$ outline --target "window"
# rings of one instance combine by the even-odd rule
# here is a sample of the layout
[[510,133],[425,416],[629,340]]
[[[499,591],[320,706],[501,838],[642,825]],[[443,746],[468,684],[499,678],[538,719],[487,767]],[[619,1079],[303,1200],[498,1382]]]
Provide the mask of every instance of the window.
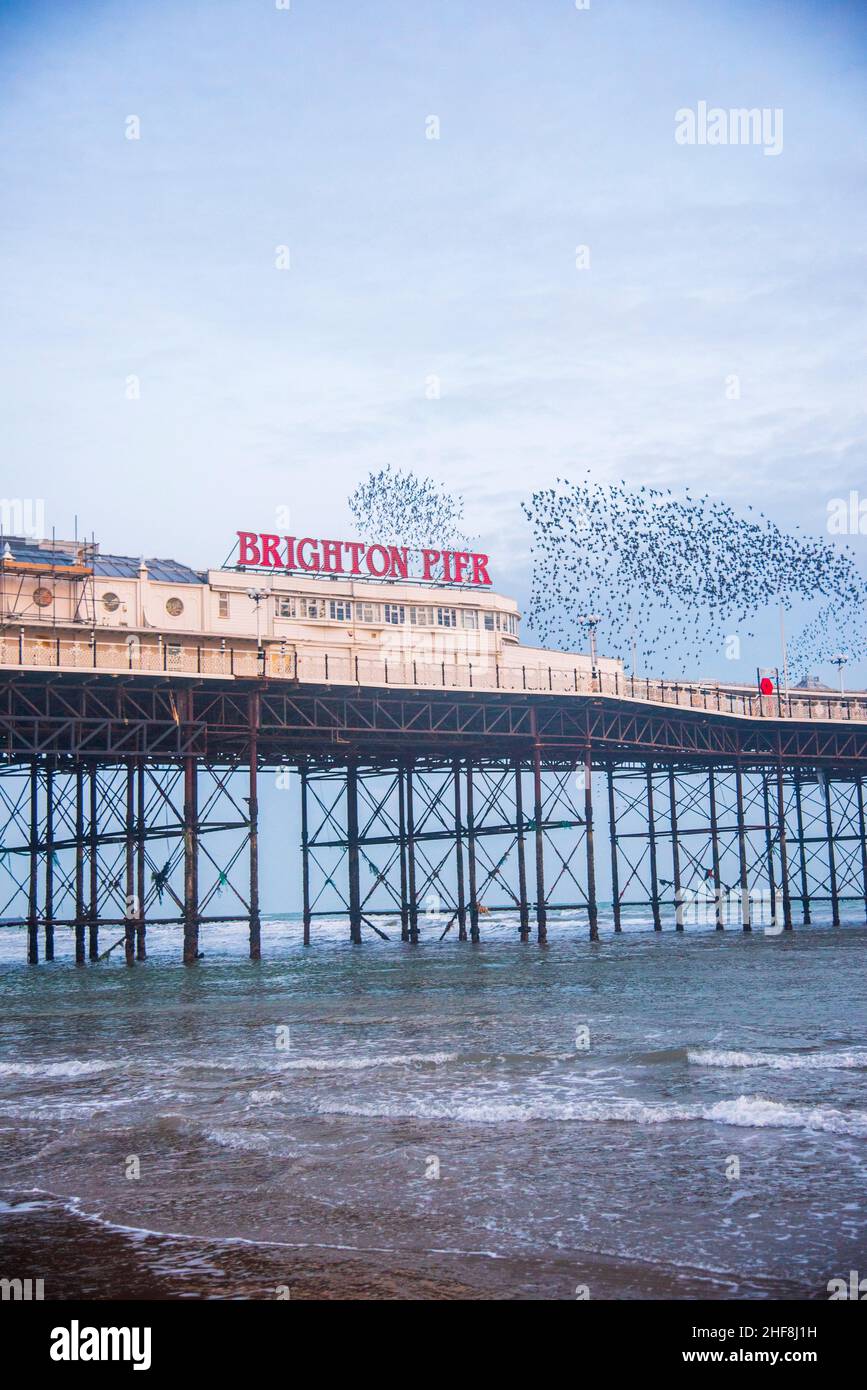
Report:
[[313,598],[309,599],[305,598],[302,602],[302,617],[309,619],[317,619],[324,616],[324,602]]
[[456,610],[452,608],[448,608],[438,607],[436,611],[437,615],[437,625],[452,628],[456,627]]
[[352,614],[352,606],[350,600],[330,600],[330,619],[338,621],[347,621],[351,620]]
[[182,646],[173,644],[167,644],[166,649],[166,665],[168,669],[180,669],[182,662]]
[[433,621],[433,610],[423,607],[416,607],[414,606],[410,608],[410,622],[414,625],[422,626],[427,625],[431,625]]
[[368,623],[379,622],[379,605],[367,602],[362,603],[356,602],[356,619],[361,622]]
[[476,629],[478,626],[478,615],[475,610],[465,609],[461,609],[461,624],[464,629]]
[[402,605],[387,603],[384,606],[384,612],[385,622],[389,624],[403,624],[405,621],[405,607]]
[[227,619],[230,615],[230,596],[228,592],[218,592],[218,617],[221,619]]
[[289,596],[278,596],[276,599],[276,616],[279,618],[294,618],[296,615],[296,601],[295,597]]
[[494,618],[493,614],[486,614],[484,616],[484,627],[486,631],[494,631]]

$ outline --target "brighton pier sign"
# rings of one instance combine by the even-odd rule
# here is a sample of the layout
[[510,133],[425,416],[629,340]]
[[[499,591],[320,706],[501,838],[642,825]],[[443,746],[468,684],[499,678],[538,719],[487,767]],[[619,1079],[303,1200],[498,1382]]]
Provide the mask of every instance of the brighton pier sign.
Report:
[[404,546],[320,539],[238,531],[238,566],[242,568],[282,570],[294,573],[369,578],[381,580],[406,580],[442,584],[491,586],[487,555],[459,550],[422,549],[416,550]]

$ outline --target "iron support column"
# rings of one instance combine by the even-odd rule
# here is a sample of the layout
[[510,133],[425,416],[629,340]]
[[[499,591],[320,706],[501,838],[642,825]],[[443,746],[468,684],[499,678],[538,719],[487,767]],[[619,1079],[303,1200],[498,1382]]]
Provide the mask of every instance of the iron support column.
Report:
[[545,895],[543,811],[542,788],[541,751],[538,735],[536,711],[534,706],[531,710],[531,725],[534,738],[533,753],[535,856],[536,878],[536,898],[537,940],[541,945],[547,941],[547,919]]
[[136,958],[141,961],[146,960],[146,920],[145,915],[146,889],[146,766],[144,758],[138,757],[136,769]]
[[419,937],[418,928],[418,907],[416,891],[415,834],[413,788],[413,770],[414,764],[411,760],[406,767],[406,806],[407,828],[407,866],[409,905],[409,939],[411,944],[418,944]]
[[783,928],[790,931],[793,927],[789,879],[784,787],[782,762],[778,761],[776,769],[777,813],[780,854],[781,883],[783,902]]
[[94,760],[89,763],[88,772],[89,796],[89,824],[88,828],[89,856],[89,901],[88,924],[88,954],[91,962],[99,959],[99,890],[98,867],[99,794],[97,762]]
[[777,900],[776,881],[773,853],[773,844],[768,785],[767,770],[763,767],[761,771],[763,796],[763,805],[765,824],[765,839],[770,901],[770,920],[773,925],[776,921],[776,904]]
[[405,785],[405,767],[400,763],[397,774],[398,782],[399,847],[401,942],[409,942],[409,914],[408,891]]
[[811,915],[806,850],[804,835],[804,828],[800,771],[795,768],[794,779],[799,849],[799,868],[801,883],[801,894],[803,923],[808,926],[811,922]]
[[37,964],[39,960],[38,927],[38,884],[39,850],[38,789],[38,758],[32,757],[30,764],[29,790],[30,794],[28,911],[28,945],[27,958],[29,964]]
[[515,789],[516,835],[519,902],[519,940],[525,943],[529,941],[529,908],[527,892],[523,806],[522,767],[520,759],[515,761]]
[[54,760],[49,756],[46,767],[45,863],[44,933],[45,961],[54,961],[54,775]]
[[136,900],[135,889],[135,763],[131,760],[126,764],[125,809],[125,904],[124,943],[125,961],[128,967],[135,963]]
[[258,691],[250,694],[249,709],[249,794],[248,799],[249,831],[249,950],[250,960],[261,959],[261,927],[259,885],[258,802],[258,753],[259,697]]
[[75,774],[75,956],[76,965],[83,965],[85,961],[85,915],[84,890],[84,770],[83,765],[80,760],[76,763]]
[[613,763],[609,761],[606,768],[610,841],[612,898],[614,933],[622,933],[619,877],[617,831]]
[[467,920],[464,875],[463,846],[463,830],[461,816],[460,771],[460,760],[454,759],[452,765],[452,773],[454,797],[454,827],[456,890],[458,929],[458,939],[465,942],[467,938],[466,924]]
[[675,930],[684,931],[681,876],[678,831],[678,824],[676,794],[676,782],[673,764],[670,764],[668,772],[671,832],[672,840],[673,881],[675,904]]
[[309,871],[309,837],[308,814],[308,768],[306,760],[300,766],[301,790],[301,837],[302,859],[302,901],[303,923],[303,945],[310,946],[311,913]]
[[467,787],[466,804],[468,863],[468,875],[470,926],[470,938],[472,942],[479,943],[479,907],[477,893],[476,852],[474,817],[474,794],[472,762],[468,758],[466,768],[466,783]]
[[197,762],[195,756],[187,755],[184,759],[184,921],[183,960],[185,964],[195,963],[199,956],[198,871],[198,843]]
[[651,877],[651,891],[653,923],[655,931],[662,931],[661,919],[658,880],[656,834],[654,806],[653,782],[652,778],[653,764],[649,761],[646,765],[646,780],[650,869]]
[[748,933],[752,931],[749,891],[744,810],[742,765],[739,758],[736,764],[736,793],[737,827],[739,854],[739,873],[741,904],[741,916],[743,931]]
[[714,889],[714,901],[715,929],[722,932],[724,928],[722,905],[722,888],[720,870],[720,862],[716,797],[716,786],[713,766],[708,773],[709,783],[709,800],[712,870]]
[[836,861],[834,846],[833,821],[831,803],[831,781],[830,772],[826,771],[823,778],[824,790],[825,819],[828,853],[829,881],[832,909],[832,925],[840,926],[840,918]]
[[587,894],[589,929],[589,940],[598,942],[598,910],[596,894],[593,813],[592,788],[592,757],[589,745],[585,751],[584,770],[585,796],[584,801],[585,823],[585,840],[587,879]]
[[862,891],[865,907],[865,915],[867,915],[867,836],[865,836],[865,816],[863,786],[863,777],[859,774],[856,780],[861,864],[862,872]]
[[357,767],[351,763],[347,768],[346,776],[347,822],[347,842],[349,897],[350,939],[353,944],[361,944],[361,912],[358,833],[358,810]]

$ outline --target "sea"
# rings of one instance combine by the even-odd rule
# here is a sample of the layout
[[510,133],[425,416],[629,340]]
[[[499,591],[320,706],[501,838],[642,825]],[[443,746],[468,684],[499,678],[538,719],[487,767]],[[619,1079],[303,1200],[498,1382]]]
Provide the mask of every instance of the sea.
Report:
[[127,969],[118,950],[99,964],[75,969],[65,942],[54,964],[27,967],[22,932],[0,931],[0,1278],[42,1279],[45,1299],[828,1299],[828,1280],[867,1270],[867,930],[857,918],[838,928],[820,921],[787,933],[648,930],[647,918],[632,916],[616,937],[604,912],[599,943],[588,942],[585,921],[552,919],[547,946],[519,942],[516,918],[483,918],[479,944],[447,939],[401,945],[397,922],[380,922],[390,938],[351,946],[345,919],[317,920],[309,949],[294,915],[264,921],[262,962],[249,962],[243,923],[203,929],[201,962],[182,967],[178,928],[150,928],[148,961]]

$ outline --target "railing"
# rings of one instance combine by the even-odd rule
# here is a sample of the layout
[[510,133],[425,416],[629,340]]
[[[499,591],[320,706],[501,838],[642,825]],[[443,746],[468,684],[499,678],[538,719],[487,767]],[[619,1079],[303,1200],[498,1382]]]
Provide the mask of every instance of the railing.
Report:
[[302,683],[590,696],[597,695],[758,719],[780,718],[867,722],[867,693],[847,695],[796,693],[762,696],[750,689],[709,683],[668,681],[600,671],[594,676],[584,668],[569,665],[562,653],[552,653],[552,663],[520,662],[521,648],[509,648],[506,659],[457,660],[453,654],[441,660],[398,653],[393,656],[368,656],[344,652],[304,652],[290,646],[269,645],[261,654],[252,648],[167,641],[105,640],[101,634],[76,640],[65,637],[35,638],[8,634],[0,639],[0,667],[84,671],[161,673],[250,679],[259,675]]

